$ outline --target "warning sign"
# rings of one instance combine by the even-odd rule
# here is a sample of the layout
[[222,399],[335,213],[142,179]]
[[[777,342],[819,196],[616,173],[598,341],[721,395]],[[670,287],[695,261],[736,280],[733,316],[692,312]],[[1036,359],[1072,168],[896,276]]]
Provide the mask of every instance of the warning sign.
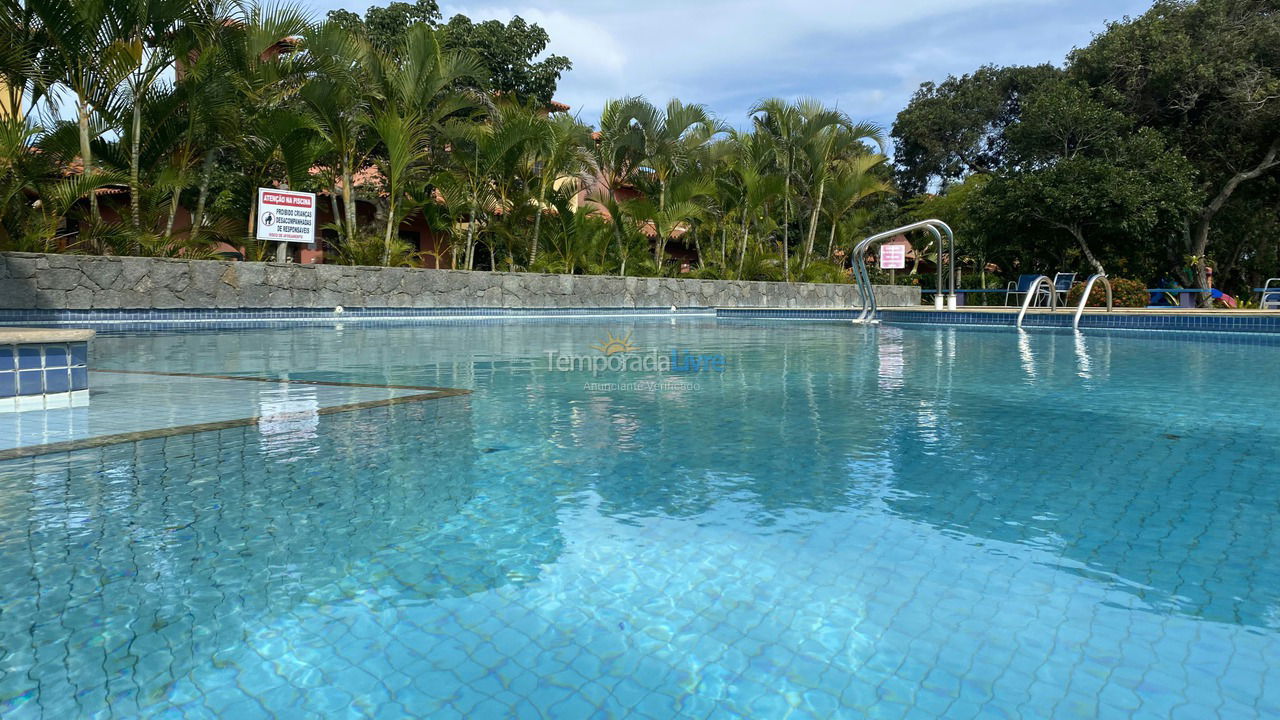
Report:
[[880,246],[880,260],[879,267],[882,269],[904,269],[906,266],[906,246],[899,244],[885,244]]
[[315,220],[316,208],[315,195],[310,193],[264,188],[258,188],[257,239],[265,241],[315,243]]

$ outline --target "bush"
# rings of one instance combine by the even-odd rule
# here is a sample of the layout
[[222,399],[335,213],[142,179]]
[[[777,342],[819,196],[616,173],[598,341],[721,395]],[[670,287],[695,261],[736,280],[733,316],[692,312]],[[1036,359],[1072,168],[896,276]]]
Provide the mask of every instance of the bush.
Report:
[[[1109,278],[1113,291],[1113,303],[1115,307],[1136,308],[1145,308],[1149,303],[1150,295],[1147,291],[1146,284],[1136,280],[1121,278]],[[1106,299],[1105,287],[1100,282],[1095,284],[1088,303],[1087,307],[1105,307]],[[1084,282],[1078,282],[1073,285],[1068,294],[1067,301],[1068,306],[1073,307],[1077,306],[1084,289]]]
[[914,274],[905,269],[896,271],[893,278],[894,282],[890,283],[891,271],[868,267],[867,271],[873,285],[923,286],[928,287],[927,278],[918,274]]

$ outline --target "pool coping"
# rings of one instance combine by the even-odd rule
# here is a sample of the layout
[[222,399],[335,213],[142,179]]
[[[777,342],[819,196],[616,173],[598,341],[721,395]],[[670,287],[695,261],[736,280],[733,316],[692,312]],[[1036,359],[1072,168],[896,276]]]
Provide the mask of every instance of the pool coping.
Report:
[[[356,402],[317,408],[314,412],[318,415],[327,415],[468,395],[472,390],[429,386],[394,385],[260,377],[132,370],[94,369],[98,372],[118,374],[145,375],[321,386],[376,388],[425,391],[416,394]],[[273,416],[255,415],[247,417],[123,433],[116,433],[72,440],[0,450],[0,462],[31,457],[70,452],[118,444],[255,425]]]

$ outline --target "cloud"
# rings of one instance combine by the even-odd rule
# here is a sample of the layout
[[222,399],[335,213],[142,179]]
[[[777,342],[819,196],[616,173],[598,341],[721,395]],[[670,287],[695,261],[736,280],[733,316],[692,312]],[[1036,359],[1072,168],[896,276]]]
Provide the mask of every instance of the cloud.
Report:
[[1111,19],[1144,11],[1151,0],[794,0],[787,2],[756,0],[648,0],[643,3],[591,0],[517,0],[507,3],[441,4],[446,17],[461,12],[475,19],[507,19],[517,14],[548,29],[552,51],[570,57],[575,67],[561,81],[557,99],[570,104],[588,122],[594,121],[607,98],[639,94],[661,103],[672,97],[706,104],[732,125],[746,125],[746,109],[760,97],[817,97],[857,116],[889,125],[921,82],[970,71],[983,64],[1059,63],[1073,46],[1083,45]]

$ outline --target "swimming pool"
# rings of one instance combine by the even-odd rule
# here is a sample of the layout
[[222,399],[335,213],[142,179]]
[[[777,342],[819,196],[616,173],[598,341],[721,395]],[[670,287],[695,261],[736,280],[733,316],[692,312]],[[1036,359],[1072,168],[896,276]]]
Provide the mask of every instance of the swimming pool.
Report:
[[[996,330],[617,317],[610,319],[285,327],[259,330],[102,334],[94,344],[94,368],[466,390],[472,393],[324,412],[357,399],[320,386],[202,380],[198,419],[187,391],[147,393],[101,381],[91,411],[118,415],[80,423],[82,440],[108,420],[113,433],[153,418],[221,421],[250,412],[270,419],[0,462],[0,715],[7,719],[89,717],[948,717],[1265,717],[1280,714],[1280,428],[1280,349],[1274,342]],[[708,358],[699,372],[588,369],[612,338],[631,346],[617,357]]]

